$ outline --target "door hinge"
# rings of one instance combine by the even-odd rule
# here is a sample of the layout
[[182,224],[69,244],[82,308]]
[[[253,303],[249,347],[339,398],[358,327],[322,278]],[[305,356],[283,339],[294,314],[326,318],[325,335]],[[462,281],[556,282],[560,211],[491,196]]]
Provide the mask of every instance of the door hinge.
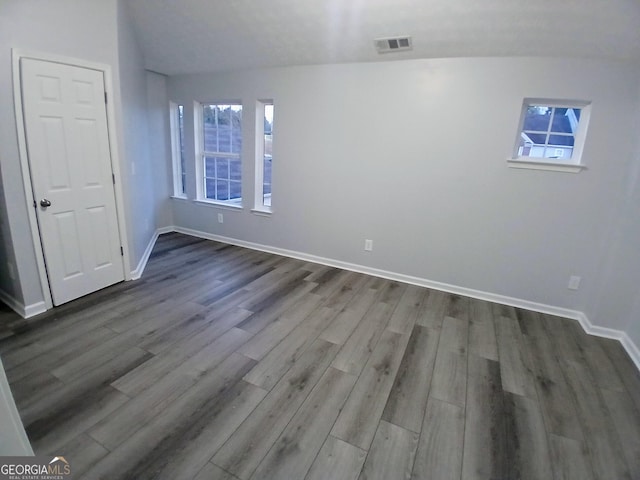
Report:
[[113,185],[117,184],[116,183],[115,178],[115,174],[112,173],[112,177]]
[[121,256],[125,255],[124,254],[123,248],[124,247],[120,246]]
[[104,99],[106,105],[107,103],[107,93],[105,90],[104,95]]

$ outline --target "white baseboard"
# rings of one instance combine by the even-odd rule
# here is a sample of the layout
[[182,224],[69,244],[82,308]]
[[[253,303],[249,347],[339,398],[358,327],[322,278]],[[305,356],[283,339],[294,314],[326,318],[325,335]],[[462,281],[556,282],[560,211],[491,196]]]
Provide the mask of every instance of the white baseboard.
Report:
[[585,314],[581,312],[580,318],[577,319],[585,332],[592,335],[617,340],[620,342],[638,369],[640,371],[640,350],[636,344],[631,339],[626,332],[596,325],[593,325]]
[[174,227],[163,227],[156,230],[149,242],[142,257],[139,262],[135,270],[131,271],[131,280],[136,280],[141,278],[147,263],[152,252],[159,235],[166,233],[174,232]]
[[47,310],[45,302],[43,301],[33,304],[25,306],[22,302],[20,302],[3,290],[0,290],[0,300],[3,302],[23,318],[29,318],[44,312]]
[[633,342],[626,332],[622,332],[622,339],[619,340],[632,360],[635,364],[639,371],[640,369],[640,350],[637,345]]
[[177,226],[165,228],[165,232],[172,231],[201,238],[239,246],[334,267],[433,289],[524,309],[566,318],[577,320],[587,334],[619,340],[639,370],[640,370],[640,350],[624,331],[593,325],[583,312],[539,303],[511,297],[443,283],[426,279],[373,268],[295,251],[273,247]]
[[29,318],[38,315],[47,311],[46,303],[43,301],[37,303],[25,306],[24,309],[24,318]]

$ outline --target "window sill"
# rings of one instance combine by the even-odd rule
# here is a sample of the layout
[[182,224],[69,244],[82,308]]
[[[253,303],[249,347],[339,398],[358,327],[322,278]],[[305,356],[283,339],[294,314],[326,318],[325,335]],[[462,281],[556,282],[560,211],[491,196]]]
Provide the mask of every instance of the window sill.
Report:
[[209,200],[197,199],[192,201],[193,203],[203,205],[215,207],[232,210],[242,210],[243,208],[241,204],[235,205],[237,204],[226,203]]
[[253,208],[255,209],[251,209],[251,212],[256,215],[259,216],[263,216],[267,217],[271,216],[272,212],[272,210],[270,209],[265,209],[267,208],[262,209],[258,208]]
[[170,198],[173,199],[187,201],[188,199],[186,195],[185,196],[171,195]]
[[581,164],[565,164],[550,162],[533,161],[518,159],[507,159],[508,166],[511,168],[525,169],[540,170],[573,173],[578,173],[586,169],[586,166]]

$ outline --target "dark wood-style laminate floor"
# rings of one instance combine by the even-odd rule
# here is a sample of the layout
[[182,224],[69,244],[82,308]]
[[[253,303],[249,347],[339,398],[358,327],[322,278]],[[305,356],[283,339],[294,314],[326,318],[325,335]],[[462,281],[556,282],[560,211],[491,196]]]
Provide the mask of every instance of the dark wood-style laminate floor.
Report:
[[640,375],[618,342],[586,335],[574,321],[176,234],[160,236],[142,280],[119,284],[55,309],[28,323],[0,309],[0,353],[22,418],[36,453],[65,455],[78,478],[97,479],[397,479],[550,480],[640,479]]

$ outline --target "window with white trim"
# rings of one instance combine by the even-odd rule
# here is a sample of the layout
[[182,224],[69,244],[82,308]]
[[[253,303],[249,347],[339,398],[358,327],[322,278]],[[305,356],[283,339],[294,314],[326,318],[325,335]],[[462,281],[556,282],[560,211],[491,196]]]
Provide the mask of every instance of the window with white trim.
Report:
[[242,105],[238,103],[229,103],[219,104],[202,104],[201,139],[201,169],[199,169],[201,185],[199,197],[204,200],[239,206],[242,202],[242,164],[241,160],[242,140]]
[[589,102],[573,101],[565,101],[542,99],[524,99],[513,157],[511,161],[517,163],[575,167],[583,167],[581,160],[582,153],[590,111],[590,106]]
[[272,101],[267,100],[257,102],[256,115],[256,151],[255,174],[255,209],[268,212],[271,211],[272,201],[272,168],[273,158],[272,154],[273,136],[273,126],[274,106]]
[[185,164],[184,141],[184,110],[183,106],[170,102],[170,126],[171,132],[172,152],[174,196],[179,197],[186,197],[186,181]]

